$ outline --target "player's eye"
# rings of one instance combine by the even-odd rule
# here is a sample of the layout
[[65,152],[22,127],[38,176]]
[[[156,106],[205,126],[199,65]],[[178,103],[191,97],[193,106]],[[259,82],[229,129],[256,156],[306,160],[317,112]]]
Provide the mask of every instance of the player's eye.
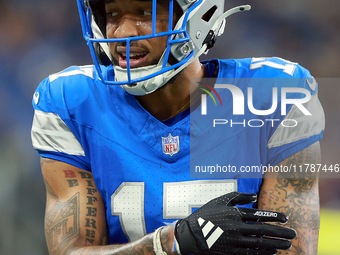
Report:
[[118,16],[120,14],[117,12],[112,11],[114,12],[109,12],[106,14],[108,18],[113,18]]
[[141,10],[140,9],[139,14],[143,16],[148,16],[152,15],[152,12],[147,10]]

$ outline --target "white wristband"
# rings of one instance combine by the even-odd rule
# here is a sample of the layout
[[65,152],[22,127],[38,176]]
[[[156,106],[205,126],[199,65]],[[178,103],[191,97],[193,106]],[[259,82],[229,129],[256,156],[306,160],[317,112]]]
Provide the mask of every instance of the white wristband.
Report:
[[179,255],[181,255],[180,248],[179,250],[179,245],[175,237],[174,236],[173,250],[174,251]]
[[161,243],[161,241],[160,237],[161,231],[164,227],[165,226],[158,228],[155,232],[153,238],[153,248],[155,252],[156,255],[167,255],[167,253],[163,251]]

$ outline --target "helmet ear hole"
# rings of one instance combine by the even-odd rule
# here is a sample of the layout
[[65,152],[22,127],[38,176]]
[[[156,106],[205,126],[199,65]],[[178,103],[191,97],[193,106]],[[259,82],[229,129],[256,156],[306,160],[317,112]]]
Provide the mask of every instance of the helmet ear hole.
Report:
[[201,17],[202,19],[203,20],[207,22],[209,22],[213,16],[217,9],[217,6],[216,5],[212,7]]

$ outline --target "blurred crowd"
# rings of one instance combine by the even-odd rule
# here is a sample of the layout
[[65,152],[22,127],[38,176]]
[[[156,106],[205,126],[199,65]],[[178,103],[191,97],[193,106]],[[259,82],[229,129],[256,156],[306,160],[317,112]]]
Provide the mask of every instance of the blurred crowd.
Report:
[[[31,146],[30,131],[33,114],[31,103],[32,95],[39,82],[52,73],[60,71],[71,65],[83,65],[92,63],[87,46],[83,39],[75,0],[60,1],[44,0],[0,0],[0,169],[1,173],[0,182],[0,254],[23,255],[38,255],[47,254],[43,230],[45,190],[41,174],[38,155]],[[252,5],[252,11],[232,16],[228,21],[226,32],[218,41],[216,47],[211,50],[207,57],[230,58],[277,56],[299,63],[309,69],[315,78],[330,78],[331,81],[324,86],[320,86],[320,98],[326,113],[326,130],[322,144],[323,164],[339,164],[340,138],[339,131],[340,119],[337,115],[340,104],[338,98],[340,90],[336,84],[340,68],[340,18],[338,14],[340,0],[299,0],[279,1],[257,0],[226,0],[226,8],[248,3]],[[340,209],[340,172],[338,178],[320,180],[320,188],[321,204],[323,208]]]

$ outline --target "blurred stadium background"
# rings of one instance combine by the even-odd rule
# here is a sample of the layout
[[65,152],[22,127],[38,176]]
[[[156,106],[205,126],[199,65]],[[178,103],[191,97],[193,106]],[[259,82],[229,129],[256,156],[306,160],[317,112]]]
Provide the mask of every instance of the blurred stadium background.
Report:
[[[31,98],[38,83],[51,73],[57,72],[71,65],[82,65],[92,63],[86,44],[82,37],[78,13],[75,0],[54,1],[50,0],[0,0],[0,174],[0,254],[9,255],[40,255],[47,254],[43,230],[45,191],[40,170],[38,154],[31,147],[30,130],[33,113],[31,105]],[[252,4],[252,11],[229,18],[225,35],[217,41],[217,46],[210,52],[209,57],[234,58],[268,56],[278,56],[299,63],[309,69],[316,78],[332,78],[332,85],[320,86],[320,98],[326,113],[326,130],[322,144],[323,164],[340,164],[340,118],[338,114],[340,107],[340,88],[335,78],[340,78],[340,0],[293,0],[281,1],[259,0],[226,0],[226,9],[241,4]],[[321,212],[321,226],[319,248],[319,255],[331,255],[340,254],[340,174],[331,178],[320,180]]]

